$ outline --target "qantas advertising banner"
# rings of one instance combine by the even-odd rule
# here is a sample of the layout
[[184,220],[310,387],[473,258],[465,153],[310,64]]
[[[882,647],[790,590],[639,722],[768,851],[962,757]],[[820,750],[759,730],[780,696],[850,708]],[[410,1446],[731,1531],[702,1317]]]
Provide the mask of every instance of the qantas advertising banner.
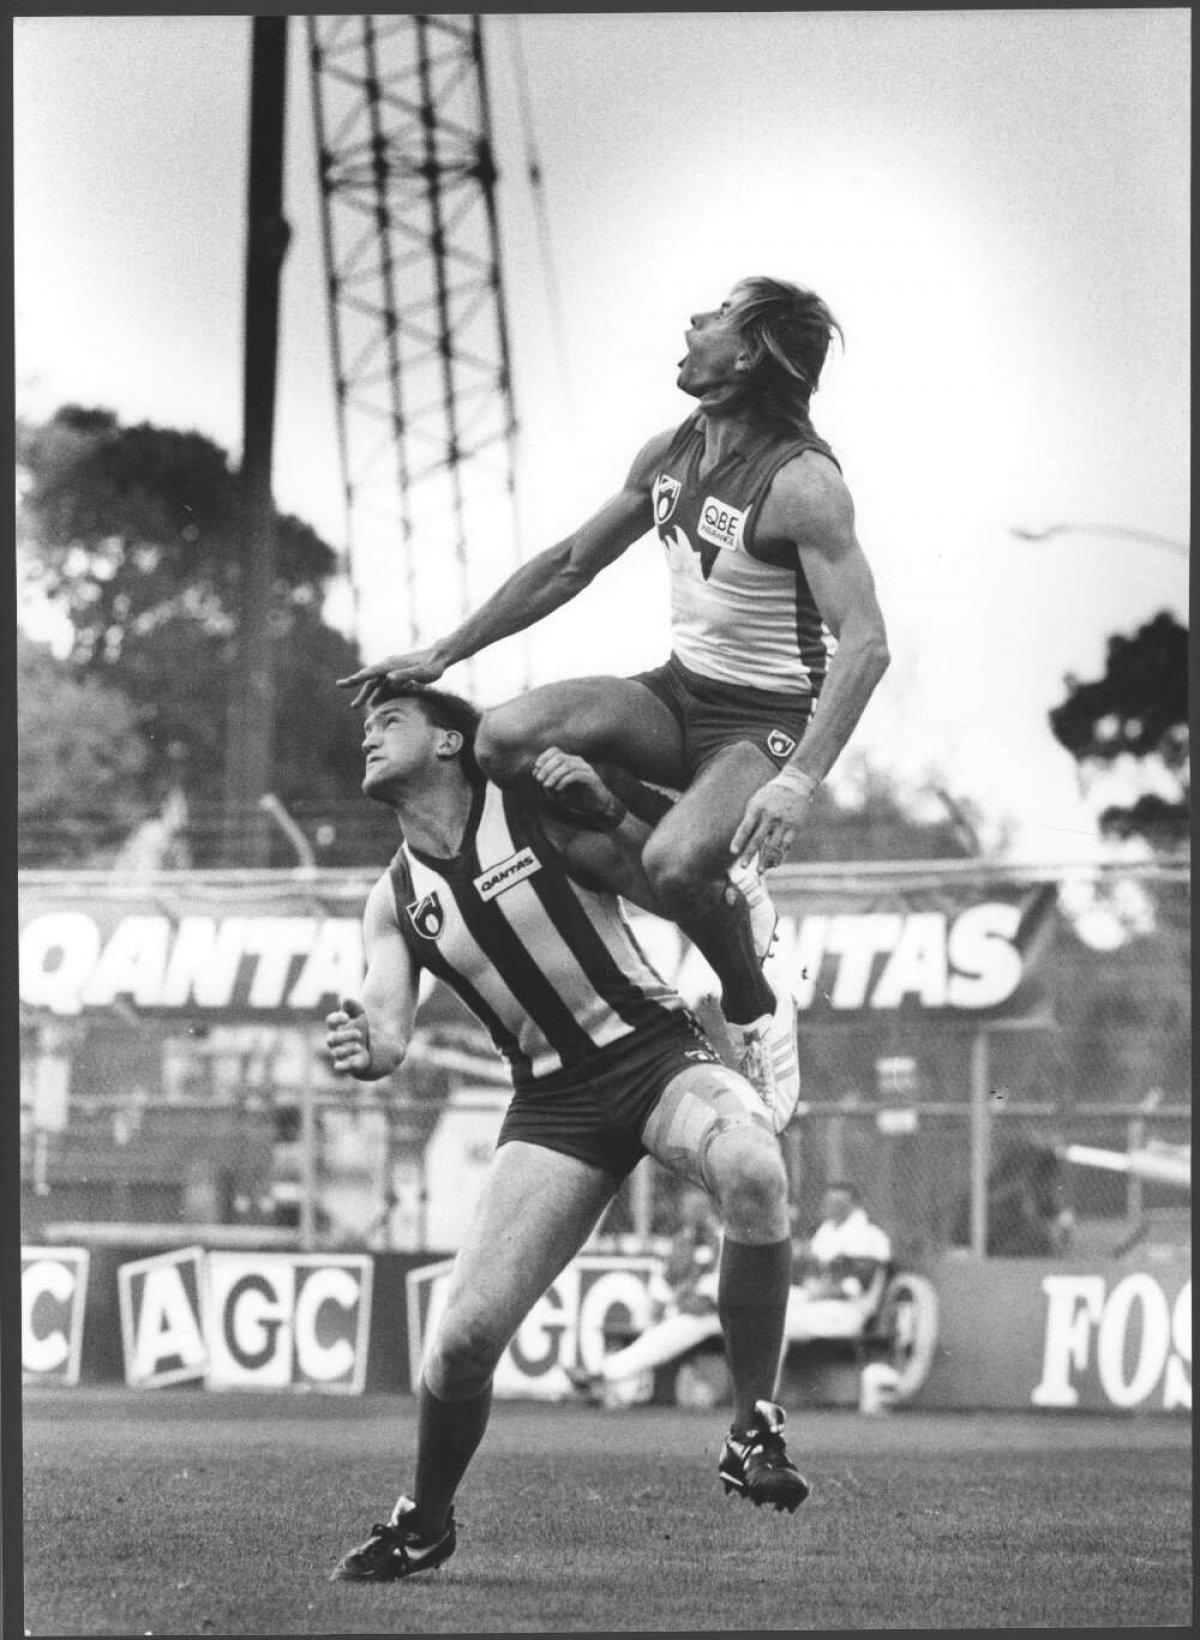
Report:
[[[115,881],[26,873],[21,877],[19,975],[22,1004],[64,1017],[120,1005],[155,1014],[282,1020],[314,1016],[362,986],[363,958],[360,918],[369,880],[332,876],[241,887],[227,879],[178,872],[149,890]],[[779,885],[778,972],[789,981],[805,1024],[853,1023],[887,1016],[934,1017],[941,1023],[1044,1018],[1049,1015],[1051,952],[1058,915],[1056,886],[980,876],[925,886],[847,879],[835,886]],[[709,967],[673,926],[635,911],[630,918],[650,960],[691,1002],[718,989]]]
[[1057,886],[979,880],[928,887],[866,887],[854,894],[806,890],[795,907],[780,894],[779,967],[788,974],[800,1014],[807,1024],[847,1022],[884,1015],[935,1016],[944,1021],[976,1022],[994,1018],[1035,1020],[1050,1018],[1049,955],[1056,923]]

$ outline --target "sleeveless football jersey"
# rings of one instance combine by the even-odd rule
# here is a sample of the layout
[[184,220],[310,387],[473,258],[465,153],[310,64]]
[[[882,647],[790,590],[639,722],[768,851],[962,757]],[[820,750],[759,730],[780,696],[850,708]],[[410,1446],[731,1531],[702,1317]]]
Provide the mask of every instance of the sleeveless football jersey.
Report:
[[721,461],[702,479],[698,476],[705,436],[698,412],[678,428],[652,484],[654,524],[667,551],[671,592],[672,645],[679,660],[692,671],[727,683],[778,692],[818,697],[835,642],[816,605],[795,548],[765,552],[755,546],[755,527],[763,499],[779,467],[808,448],[834,459],[829,446],[814,433],[781,436],[768,431]]
[[489,783],[477,790],[460,852],[452,859],[435,858],[402,843],[389,868],[398,922],[414,965],[427,969],[450,986],[487,1029],[520,1086],[572,1067],[637,1031],[675,1026],[684,1014],[684,1003],[645,960],[616,896],[593,893],[572,880],[533,806]]

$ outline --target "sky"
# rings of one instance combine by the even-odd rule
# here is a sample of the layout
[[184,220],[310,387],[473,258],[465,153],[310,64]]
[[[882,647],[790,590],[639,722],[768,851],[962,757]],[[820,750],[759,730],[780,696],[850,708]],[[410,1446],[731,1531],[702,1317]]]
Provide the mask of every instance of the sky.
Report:
[[[1095,809],[1121,795],[1121,774],[1082,795],[1075,766],[1046,725],[1068,675],[1099,677],[1109,635],[1130,632],[1164,608],[1188,620],[1185,553],[1113,533],[1135,528],[1186,547],[1189,532],[1190,16],[1185,8],[1041,11],[557,13],[485,18],[520,446],[522,553],[528,557],[568,532],[618,488],[637,449],[692,408],[673,383],[689,313],[718,303],[738,277],[764,272],[815,288],[839,316],[847,344],[831,353],[812,414],[842,462],[888,627],[893,660],[833,778],[846,793],[862,760],[973,801],[1020,859],[1063,862],[1093,850]],[[40,418],[66,402],[109,406],[124,420],[198,429],[238,457],[250,34],[248,17],[17,17],[13,44],[17,412]],[[283,272],[275,499],[341,548],[343,529],[310,99],[300,19],[291,22],[285,210],[294,232]],[[635,671],[665,659],[669,644],[662,550],[647,537],[562,612],[480,662],[475,692],[490,702],[523,680]],[[397,563],[385,546],[360,561],[360,640],[368,659],[405,647]],[[524,59],[565,339],[560,351],[524,157],[514,46]],[[474,584],[486,592],[507,572],[482,541],[473,553]],[[1019,540],[1012,528],[1078,525],[1041,543]]]

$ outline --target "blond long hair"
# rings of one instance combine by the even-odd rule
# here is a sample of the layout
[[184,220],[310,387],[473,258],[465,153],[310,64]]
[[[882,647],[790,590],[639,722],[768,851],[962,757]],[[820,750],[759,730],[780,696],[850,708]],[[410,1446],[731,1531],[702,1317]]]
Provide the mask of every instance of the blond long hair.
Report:
[[753,357],[738,396],[757,417],[793,430],[808,428],[810,399],[816,390],[833,335],[845,345],[842,329],[826,303],[811,290],[765,276],[754,276],[737,282],[731,310],[739,331]]

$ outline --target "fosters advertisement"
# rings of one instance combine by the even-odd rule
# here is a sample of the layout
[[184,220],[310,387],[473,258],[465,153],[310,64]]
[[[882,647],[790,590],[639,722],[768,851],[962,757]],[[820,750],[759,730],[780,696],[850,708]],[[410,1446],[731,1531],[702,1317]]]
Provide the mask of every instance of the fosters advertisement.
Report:
[[925,1406],[1102,1411],[1178,1412],[1191,1410],[1192,1302],[1190,1263],[1183,1259],[1089,1263],[1032,1259],[976,1259],[945,1257],[930,1271],[939,1294],[940,1334],[935,1366],[917,1401]]
[[[180,873],[152,891],[27,874],[21,879],[19,971],[21,1003],[53,1015],[72,1016],[120,1003],[148,1013],[272,1019],[314,1017],[343,995],[359,993],[363,972],[360,914],[369,881],[256,884],[252,890]],[[978,879],[929,888],[844,884],[837,889],[806,886],[795,898],[781,887],[778,962],[806,1023],[852,1023],[865,1017],[931,1015],[944,1022],[1043,1017],[1049,1009],[1048,954],[1056,921],[1055,885]],[[717,989],[709,967],[672,925],[635,913],[635,928],[652,963],[692,1001]]]

